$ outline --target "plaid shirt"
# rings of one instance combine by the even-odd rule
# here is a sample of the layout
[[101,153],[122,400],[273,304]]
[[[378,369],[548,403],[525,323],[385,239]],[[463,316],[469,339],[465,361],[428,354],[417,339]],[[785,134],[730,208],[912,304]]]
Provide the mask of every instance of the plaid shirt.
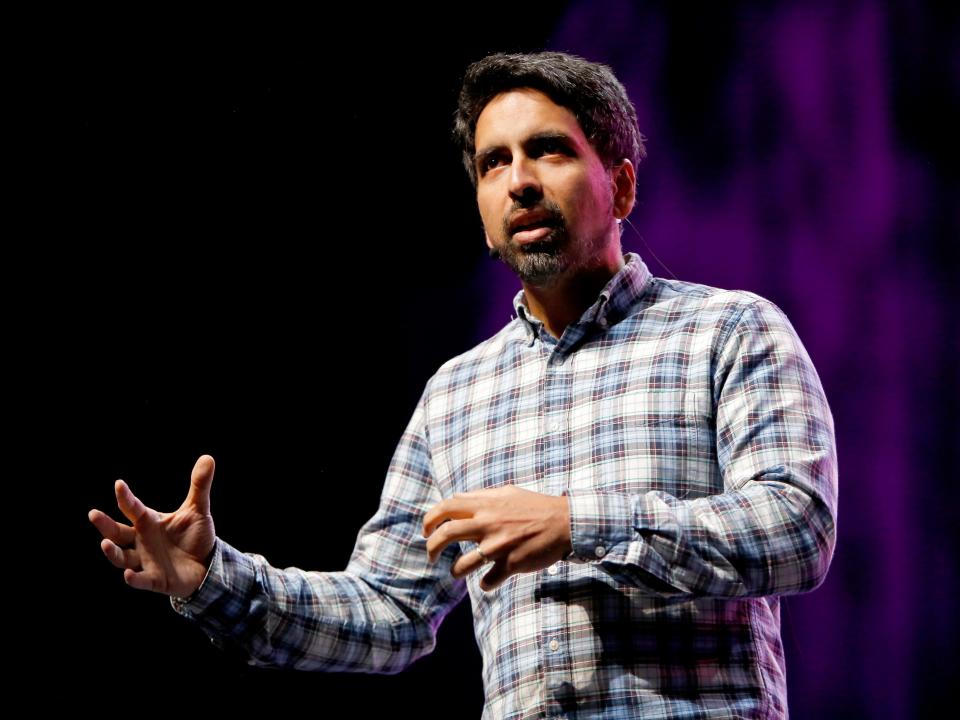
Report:
[[[208,576],[190,599],[170,598],[173,609],[196,622],[217,646],[242,652],[248,664],[310,670],[396,673],[434,647],[436,629],[448,611],[469,592],[483,664],[486,718],[750,718],[787,716],[786,685],[777,596],[812,590],[823,581],[834,550],[837,473],[833,420],[816,371],[788,319],[774,304],[754,294],[652,277],[638,255],[628,252],[625,265],[608,283],[595,303],[556,340],[526,308],[522,289],[513,301],[517,316],[497,334],[440,367],[428,382],[390,463],[379,509],[361,530],[345,572],[320,572],[273,568],[262,555],[240,552],[218,537]],[[479,572],[459,581],[450,577],[451,564],[474,543],[452,543],[433,566],[427,559],[421,521],[428,508],[455,493],[506,485],[569,498],[573,555],[541,571],[514,575],[489,594],[479,589]]]

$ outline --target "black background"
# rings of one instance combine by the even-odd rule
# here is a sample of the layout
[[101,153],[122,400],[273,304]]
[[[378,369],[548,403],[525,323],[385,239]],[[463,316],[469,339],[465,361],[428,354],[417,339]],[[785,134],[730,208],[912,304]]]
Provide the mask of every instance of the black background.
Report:
[[56,559],[58,589],[42,593],[53,607],[56,643],[39,647],[41,672],[68,672],[75,682],[42,702],[58,706],[103,699],[120,708],[218,709],[301,708],[332,715],[341,699],[363,717],[383,712],[478,717],[482,704],[481,669],[467,600],[442,625],[437,650],[397,677],[295,673],[251,668],[213,647],[201,632],[171,610],[166,596],[134,591],[104,558],[85,513],[94,506],[119,518],[112,481],[123,477],[148,506],[170,511],[184,499],[196,456],[210,452],[218,462],[211,500],[217,533],[239,549],[264,554],[274,566],[336,571],[345,567],[361,524],[374,513],[391,455],[427,379],[441,363],[476,343],[472,312],[485,298],[472,270],[487,257],[473,193],[448,134],[465,65],[494,50],[542,50],[554,8],[513,8],[510,21],[438,29],[437,18],[367,11],[306,18],[185,18],[62,18],[39,63],[50,84],[33,82],[30,90],[42,95],[37,172],[50,196],[40,217],[58,250],[33,247],[45,298],[21,329],[33,340],[26,370],[27,420],[48,443],[41,475],[54,480],[70,544]]
[[[184,499],[196,456],[210,452],[218,462],[212,504],[218,534],[239,549],[264,554],[274,566],[340,571],[349,557],[360,525],[374,512],[391,455],[426,381],[439,365],[482,339],[477,324],[493,305],[507,319],[509,298],[491,292],[479,268],[489,268],[473,193],[448,134],[465,66],[491,51],[543,49],[570,3],[495,4],[431,10],[334,7],[308,13],[45,10],[9,21],[7,206],[10,216],[2,272],[7,370],[5,443],[8,489],[10,658],[29,679],[32,708],[178,714],[219,709],[478,717],[482,703],[479,660],[466,601],[441,626],[437,650],[397,677],[285,673],[251,668],[217,650],[160,595],[131,590],[98,550],[99,534],[85,516],[94,506],[118,518],[112,482],[123,477],[151,507],[171,511]],[[842,468],[841,539],[828,583],[810,597],[790,598],[783,628],[793,711],[819,717],[877,717],[915,706],[922,718],[945,697],[956,662],[955,565],[946,549],[955,535],[956,297],[957,82],[956,13],[900,1],[883,14],[884,65],[869,65],[855,80],[890,88],[889,131],[913,172],[896,179],[901,225],[865,231],[859,247],[829,222],[807,278],[839,265],[850,291],[842,295],[843,352],[830,359],[829,319],[808,308],[808,287],[790,287],[790,224],[778,219],[756,254],[710,240],[717,267],[698,261],[693,238],[653,237],[656,189],[683,168],[682,197],[721,196],[735,160],[763,156],[796,140],[778,88],[750,134],[723,128],[723,112],[736,98],[732,66],[759,67],[769,56],[751,50],[771,16],[802,30],[807,3],[741,3],[734,11],[644,2],[641,14],[608,12],[597,25],[566,25],[623,54],[622,65],[665,57],[654,87],[635,89],[650,102],[651,155],[641,176],[635,223],[681,278],[724,286],[730,277],[784,305],[811,349],[837,415]],[[886,3],[811,3],[838,21],[821,58],[833,70],[854,10]],[[667,274],[634,237],[624,241],[659,275]],[[902,436],[877,435],[887,406]],[[828,196],[842,191],[819,174],[809,188]],[[903,469],[878,467],[887,456],[904,459]],[[769,190],[773,201],[790,194],[787,183]],[[903,361],[877,363],[892,352]],[[831,133],[845,133],[842,115]]]

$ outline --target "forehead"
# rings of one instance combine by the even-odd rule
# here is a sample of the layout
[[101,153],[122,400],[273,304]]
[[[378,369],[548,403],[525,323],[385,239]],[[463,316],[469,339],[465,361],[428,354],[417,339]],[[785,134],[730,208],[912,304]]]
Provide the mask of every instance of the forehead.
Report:
[[478,117],[475,132],[475,146],[478,152],[490,147],[507,146],[539,132],[554,130],[567,135],[579,143],[586,144],[586,139],[576,118],[570,110],[555,103],[543,92],[530,88],[518,88],[499,94],[489,101]]

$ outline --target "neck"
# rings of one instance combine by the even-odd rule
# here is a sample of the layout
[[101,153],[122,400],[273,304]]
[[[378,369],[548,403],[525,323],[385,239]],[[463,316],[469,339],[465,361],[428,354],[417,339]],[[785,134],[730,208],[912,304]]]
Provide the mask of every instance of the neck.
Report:
[[614,257],[609,258],[596,265],[585,268],[577,268],[575,272],[555,278],[549,285],[531,285],[523,282],[524,295],[528,309],[536,317],[542,321],[548,332],[559,339],[568,325],[579,320],[585,310],[597,300],[600,292],[609,281],[625,265],[622,253],[618,250]]

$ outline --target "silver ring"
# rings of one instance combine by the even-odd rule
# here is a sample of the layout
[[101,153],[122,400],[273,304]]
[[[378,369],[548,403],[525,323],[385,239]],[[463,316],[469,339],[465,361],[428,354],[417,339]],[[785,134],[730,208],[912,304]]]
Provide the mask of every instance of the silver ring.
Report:
[[485,564],[491,562],[488,557],[484,554],[479,545],[478,544],[476,548],[475,549]]

